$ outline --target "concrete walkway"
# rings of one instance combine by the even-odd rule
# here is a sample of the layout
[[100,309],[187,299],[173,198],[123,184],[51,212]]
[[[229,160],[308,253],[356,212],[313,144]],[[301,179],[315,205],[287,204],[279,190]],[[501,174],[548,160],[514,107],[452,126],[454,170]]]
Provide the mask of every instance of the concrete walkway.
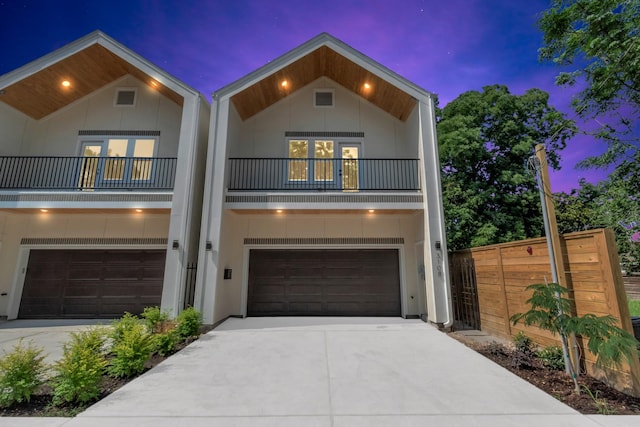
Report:
[[182,351],[72,419],[0,419],[0,425],[66,427],[89,426],[223,426],[227,427],[264,426],[293,427],[392,426],[407,427],[431,425],[438,426],[624,426],[639,425],[640,417],[613,417],[583,416],[458,342],[421,321],[381,318],[251,318],[247,319],[230,319]]

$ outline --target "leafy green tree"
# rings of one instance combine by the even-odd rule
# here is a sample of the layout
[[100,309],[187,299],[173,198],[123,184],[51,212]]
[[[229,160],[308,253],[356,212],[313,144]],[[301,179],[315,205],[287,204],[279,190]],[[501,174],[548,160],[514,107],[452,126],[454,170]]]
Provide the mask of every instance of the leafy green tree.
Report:
[[588,167],[632,162],[640,147],[637,123],[640,113],[640,0],[553,0],[551,8],[544,12],[538,24],[544,35],[544,45],[539,52],[540,60],[551,61],[568,69],[557,76],[556,83],[564,86],[585,85],[573,102],[575,111],[583,118],[596,118],[601,125],[595,136],[607,142],[607,150],[603,155],[586,159],[580,165]]
[[539,198],[534,175],[527,173],[526,160],[532,155],[535,144],[546,143],[550,166],[558,168],[558,151],[565,147],[567,139],[575,134],[575,125],[560,112],[548,104],[548,94],[538,89],[531,89],[522,95],[512,95],[504,85],[485,86],[482,92],[470,91],[462,94],[439,111],[437,127],[442,171],[443,198],[449,247],[453,250],[540,236],[544,233]]
[[626,163],[627,168],[620,167],[614,170],[610,176],[596,185],[592,185],[581,179],[579,188],[572,190],[570,194],[562,193],[555,194],[558,229],[560,233],[565,233],[596,228],[610,228],[614,230],[619,255],[622,266],[625,270],[632,272],[640,272],[640,189],[640,155],[637,155],[638,164]]

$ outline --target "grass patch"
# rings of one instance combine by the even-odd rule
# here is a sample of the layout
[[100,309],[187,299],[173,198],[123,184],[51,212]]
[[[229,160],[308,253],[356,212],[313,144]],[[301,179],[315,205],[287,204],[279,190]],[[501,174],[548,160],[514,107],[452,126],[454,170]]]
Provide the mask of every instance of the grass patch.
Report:
[[628,304],[631,317],[632,316],[640,316],[640,300],[628,300]]

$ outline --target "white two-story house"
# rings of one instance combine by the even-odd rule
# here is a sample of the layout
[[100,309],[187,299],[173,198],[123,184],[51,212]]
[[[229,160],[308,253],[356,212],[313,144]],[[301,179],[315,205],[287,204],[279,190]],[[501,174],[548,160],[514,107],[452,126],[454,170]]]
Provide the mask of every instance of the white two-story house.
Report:
[[0,77],[0,316],[15,318],[117,318],[127,311],[138,314],[145,306],[161,305],[175,313],[194,300],[187,283],[190,263],[196,262],[210,110],[209,104],[199,93],[101,32],[94,32],[31,63]]
[[441,195],[433,96],[429,93],[328,34],[322,34],[213,94],[195,302],[209,324],[231,316],[388,316],[421,317],[448,327],[452,323],[445,232]]

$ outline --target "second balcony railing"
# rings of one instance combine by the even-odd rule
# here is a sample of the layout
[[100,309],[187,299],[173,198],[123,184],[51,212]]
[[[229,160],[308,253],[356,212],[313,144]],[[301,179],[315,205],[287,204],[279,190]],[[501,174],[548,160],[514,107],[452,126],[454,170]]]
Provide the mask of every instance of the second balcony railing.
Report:
[[420,191],[418,159],[335,159],[301,158],[229,158],[228,191],[330,191],[334,192],[377,191]]
[[174,185],[176,164],[176,158],[109,157],[49,157],[39,156],[21,157],[13,156],[11,157],[0,157],[0,190],[79,190],[83,191],[106,190],[124,190],[128,191],[139,190],[172,190]]

